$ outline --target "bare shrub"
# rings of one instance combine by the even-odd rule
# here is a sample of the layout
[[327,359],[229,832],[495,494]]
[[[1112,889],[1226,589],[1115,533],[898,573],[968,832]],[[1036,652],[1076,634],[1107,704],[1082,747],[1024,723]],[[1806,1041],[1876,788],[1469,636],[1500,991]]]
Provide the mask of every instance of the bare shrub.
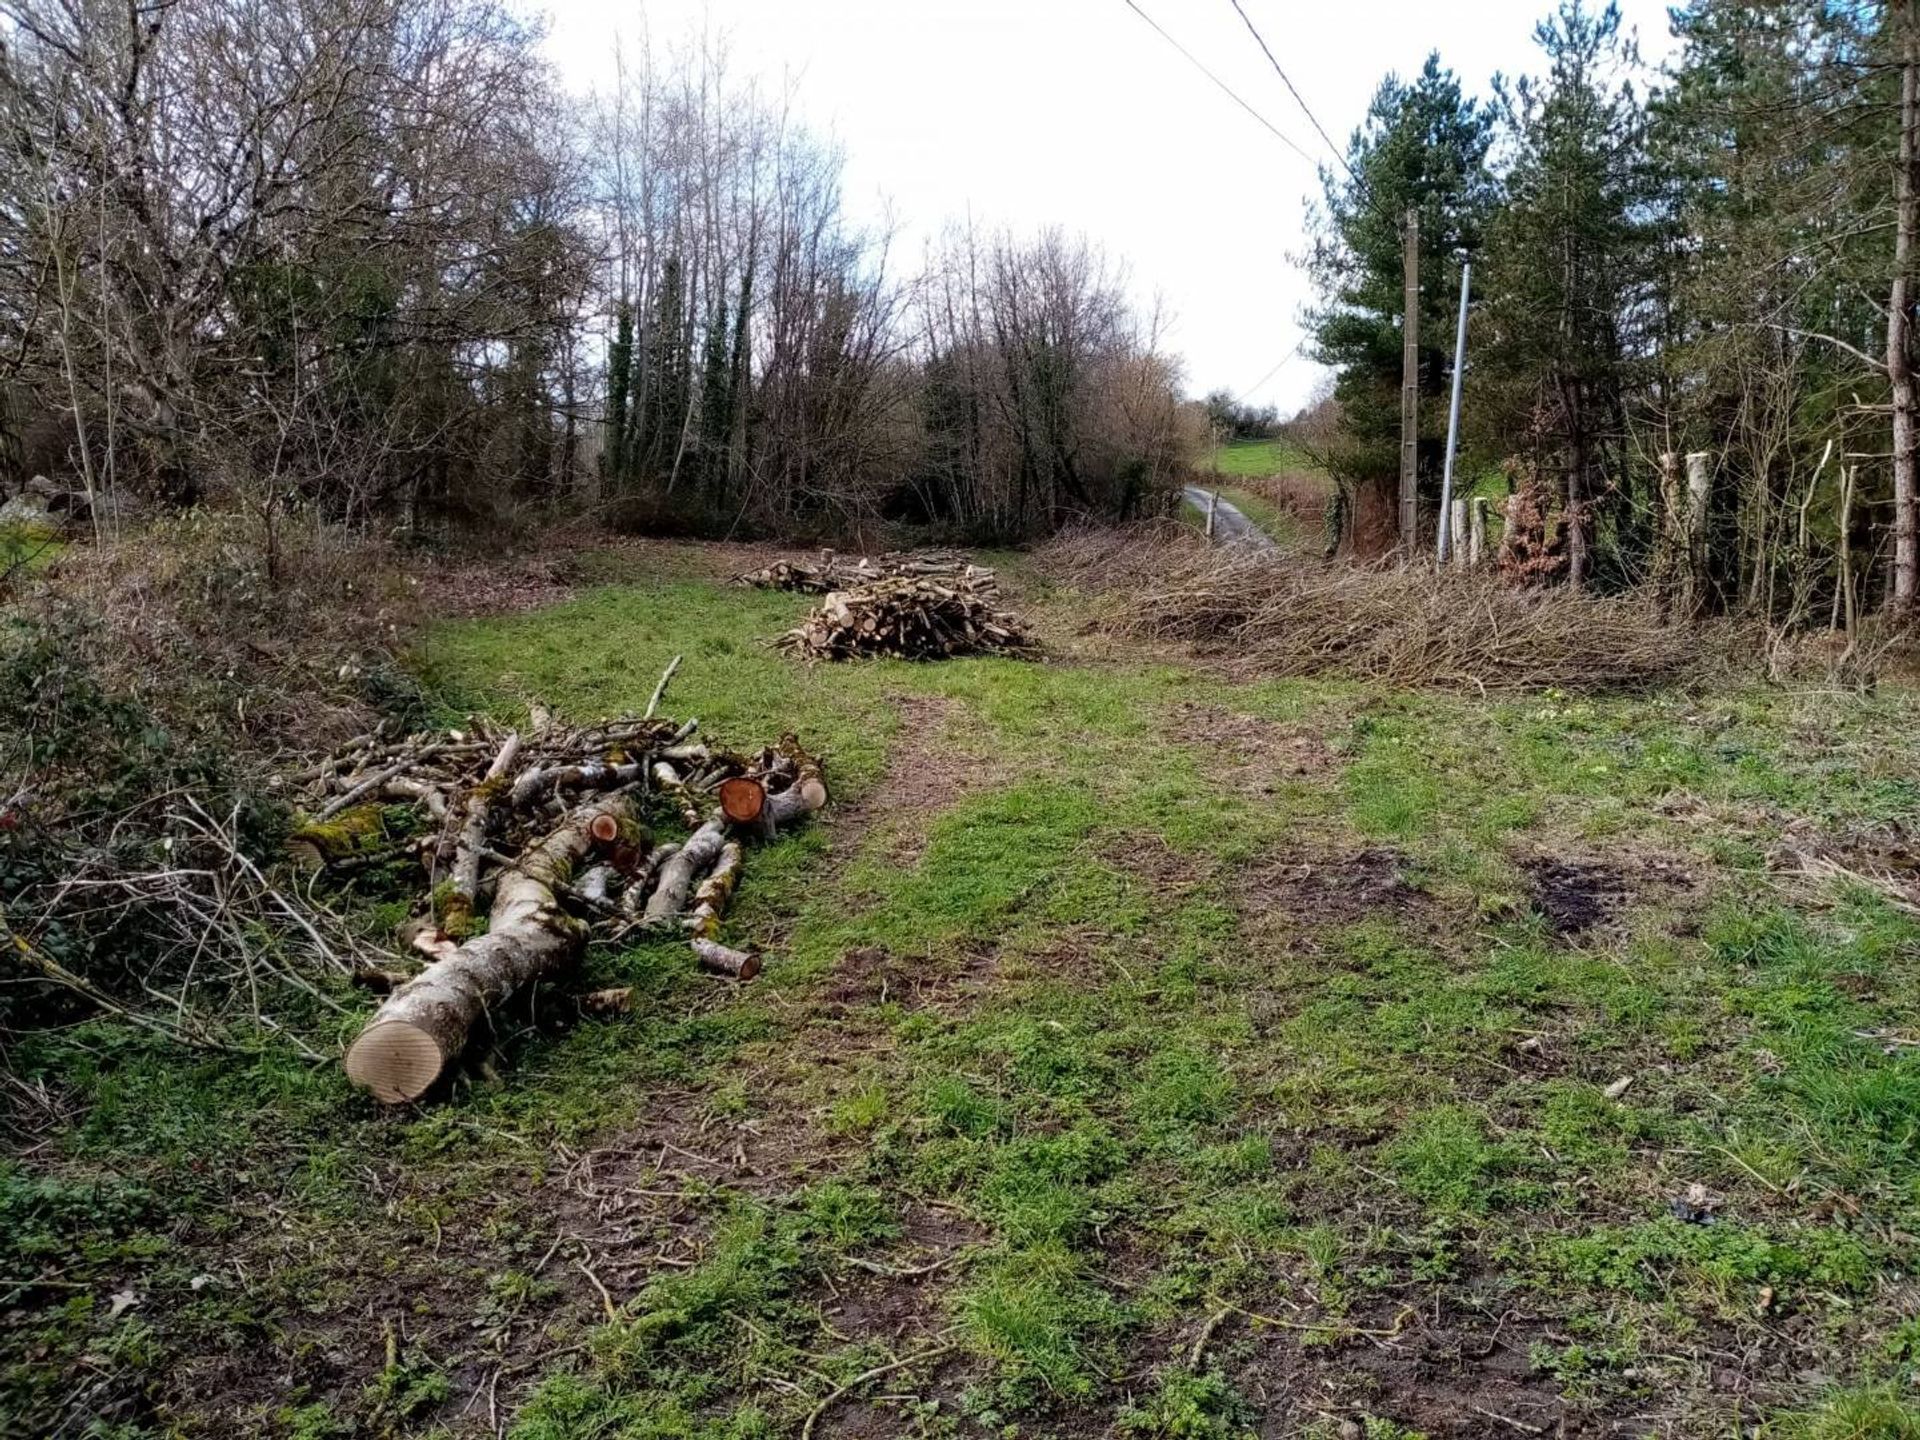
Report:
[[1640,690],[1701,676],[1732,654],[1729,631],[1674,627],[1649,602],[1634,598],[1595,598],[1565,589],[1515,590],[1492,578],[1299,563],[1288,557],[1234,548],[1211,548],[1175,525],[1075,532],[1041,552],[1054,574],[1105,595],[1098,623],[1116,634],[1192,647],[1202,653],[1243,658],[1266,674],[1288,677],[1335,677],[1487,693],[1559,688],[1570,691]]

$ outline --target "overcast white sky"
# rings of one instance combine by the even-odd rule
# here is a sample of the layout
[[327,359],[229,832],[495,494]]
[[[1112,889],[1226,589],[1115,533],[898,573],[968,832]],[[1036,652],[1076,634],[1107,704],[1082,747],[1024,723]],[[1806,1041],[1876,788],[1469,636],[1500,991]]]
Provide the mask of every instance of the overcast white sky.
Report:
[[[1124,262],[1142,304],[1160,295],[1172,317],[1169,346],[1184,356],[1191,393],[1223,387],[1290,412],[1312,389],[1317,370],[1301,357],[1262,380],[1296,343],[1308,285],[1288,257],[1301,249],[1305,200],[1318,189],[1314,168],[1247,116],[1119,0],[645,0],[549,0],[551,54],[570,82],[583,88],[607,79],[615,35],[673,41],[707,27],[728,37],[736,73],[797,77],[801,111],[845,147],[847,205],[863,220],[891,215],[899,230],[896,264],[916,265],[925,242],[953,217],[1028,231],[1050,223],[1087,234]],[[1552,0],[1241,0],[1319,120],[1343,146],[1385,72],[1414,73],[1434,48],[1474,93],[1485,94],[1492,74],[1539,69],[1531,31]],[[1326,152],[1227,0],[1138,0],[1157,22],[1310,155]],[[1668,53],[1664,0],[1621,0],[1650,62]]]

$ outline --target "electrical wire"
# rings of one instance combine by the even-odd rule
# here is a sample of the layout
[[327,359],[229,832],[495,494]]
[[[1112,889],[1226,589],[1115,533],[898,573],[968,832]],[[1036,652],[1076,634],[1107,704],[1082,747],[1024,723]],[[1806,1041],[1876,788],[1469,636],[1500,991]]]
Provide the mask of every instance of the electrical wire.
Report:
[[1265,374],[1233,398],[1232,404],[1238,404],[1273,379],[1302,349],[1308,337],[1303,335],[1283,357]]
[[1310,165],[1317,164],[1312,155],[1283,132],[1236,92],[1231,87],[1182,45],[1134,0],[1124,0],[1127,6],[1188,61],[1257,122]]
[[1356,183],[1361,183],[1344,153],[1332,140],[1286,73],[1262,35],[1238,0],[1229,1],[1265,55],[1267,60],[1331,153]]

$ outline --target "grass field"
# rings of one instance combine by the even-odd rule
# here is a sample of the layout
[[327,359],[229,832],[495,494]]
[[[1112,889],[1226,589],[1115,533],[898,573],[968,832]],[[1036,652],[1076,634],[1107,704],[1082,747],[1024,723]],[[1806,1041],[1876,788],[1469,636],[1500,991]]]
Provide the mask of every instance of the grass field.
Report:
[[[728,586],[696,546],[588,558],[601,585],[540,613],[438,626],[417,661],[445,705],[518,714],[535,695],[578,718],[643,705],[667,656],[685,654],[670,707],[742,741],[790,728],[827,753],[839,801],[822,824],[753,854],[727,933],[768,947],[768,969],[747,987],[701,978],[672,943],[593,955],[580,985],[635,985],[634,1015],[582,1021],[562,996],[503,1019],[500,1053],[440,1104],[387,1114],[348,1092],[336,1068],[281,1056],[185,1058],[109,1021],[23,1041],[11,1128],[24,1155],[0,1172],[6,1361],[0,1435],[512,1436],[519,1440],[862,1435],[1452,1437],[1522,1434],[1887,1440],[1919,1434],[1920,1293],[1910,1275],[1920,1207],[1920,951],[1903,830],[1920,802],[1915,698],[1745,693],[1575,703],[1552,693],[1501,703],[1306,682],[1237,682],[1157,656],[1077,652],[1075,599],[1014,566],[1051,658],[802,668],[764,646],[806,602]],[[343,1040],[368,1002],[344,995]]]
[[1198,468],[1204,473],[1216,473],[1225,477],[1259,477],[1276,475],[1288,470],[1312,468],[1310,463],[1291,442],[1281,439],[1234,440],[1202,455]]

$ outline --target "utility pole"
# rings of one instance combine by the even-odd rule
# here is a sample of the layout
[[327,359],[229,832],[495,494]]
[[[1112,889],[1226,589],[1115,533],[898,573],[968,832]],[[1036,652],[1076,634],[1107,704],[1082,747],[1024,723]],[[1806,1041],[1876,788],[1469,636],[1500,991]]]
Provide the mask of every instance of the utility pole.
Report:
[[1452,378],[1448,428],[1444,462],[1441,507],[1442,522],[1438,528],[1437,563],[1443,567],[1448,563],[1453,495],[1453,473],[1462,396],[1462,384],[1470,283],[1470,262],[1462,261],[1460,302]]
[[1403,329],[1403,384],[1401,402],[1401,438],[1399,508],[1399,539],[1403,562],[1413,558],[1417,543],[1418,504],[1417,485],[1419,245],[1418,209],[1410,207],[1406,213],[1403,231],[1405,287]]

